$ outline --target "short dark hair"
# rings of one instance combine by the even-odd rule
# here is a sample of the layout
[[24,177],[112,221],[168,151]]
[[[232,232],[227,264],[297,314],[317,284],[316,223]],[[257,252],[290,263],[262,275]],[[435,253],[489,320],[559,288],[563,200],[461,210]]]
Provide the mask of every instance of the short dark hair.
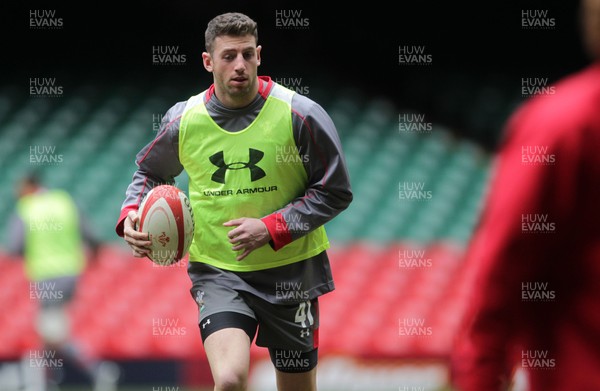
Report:
[[256,42],[258,42],[258,38],[257,23],[245,14],[234,12],[228,12],[214,17],[208,24],[205,33],[205,44],[206,50],[211,54],[213,50],[216,37],[225,35],[236,36],[254,35]]
[[22,183],[29,185],[39,187],[37,186],[41,186],[42,181],[41,180],[41,172],[38,170],[31,170],[24,175],[22,179]]

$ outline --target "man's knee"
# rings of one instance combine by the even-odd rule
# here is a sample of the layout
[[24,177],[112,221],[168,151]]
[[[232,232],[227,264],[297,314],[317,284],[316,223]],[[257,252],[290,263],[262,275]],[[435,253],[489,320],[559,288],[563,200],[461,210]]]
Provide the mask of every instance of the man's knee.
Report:
[[51,345],[60,345],[69,339],[70,331],[70,326],[68,316],[66,309],[60,306],[52,306],[54,307],[44,308],[39,311],[36,327],[39,334],[46,344]]
[[245,391],[247,386],[247,374],[241,371],[228,370],[230,371],[224,371],[216,375],[214,379],[215,385],[215,390],[222,391]]
[[204,345],[211,369],[215,386],[215,390],[222,391],[233,391],[246,390],[249,367],[250,345],[250,339],[244,330],[237,328],[225,328],[216,331],[207,336]]

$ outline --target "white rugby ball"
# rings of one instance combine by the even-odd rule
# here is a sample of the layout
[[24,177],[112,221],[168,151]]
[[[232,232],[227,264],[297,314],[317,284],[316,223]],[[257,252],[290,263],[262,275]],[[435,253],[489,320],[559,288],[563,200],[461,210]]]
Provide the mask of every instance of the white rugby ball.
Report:
[[169,185],[159,185],[150,190],[143,200],[138,211],[138,231],[149,234],[149,239],[152,243],[150,247],[152,251],[149,257],[156,264],[165,266],[173,264],[181,260],[187,253],[193,240],[195,225],[193,213],[189,200],[185,193],[175,186]]

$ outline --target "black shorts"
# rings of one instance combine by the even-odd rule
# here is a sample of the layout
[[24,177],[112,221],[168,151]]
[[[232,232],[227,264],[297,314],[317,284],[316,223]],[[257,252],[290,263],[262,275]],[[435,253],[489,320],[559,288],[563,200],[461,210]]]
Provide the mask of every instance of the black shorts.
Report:
[[280,304],[274,304],[262,298],[241,289],[234,289],[228,286],[227,281],[218,279],[209,273],[196,272],[193,267],[187,270],[193,284],[190,290],[192,296],[198,305],[199,311],[198,322],[203,342],[211,334],[219,330],[230,327],[239,328],[245,331],[252,342],[256,335],[256,345],[271,349],[286,350],[304,353],[314,351],[318,346],[319,311],[317,298],[292,303]]

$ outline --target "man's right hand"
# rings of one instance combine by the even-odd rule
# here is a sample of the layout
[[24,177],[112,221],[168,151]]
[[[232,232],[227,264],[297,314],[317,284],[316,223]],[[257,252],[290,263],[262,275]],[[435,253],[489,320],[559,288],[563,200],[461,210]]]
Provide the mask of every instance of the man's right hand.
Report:
[[124,221],[124,238],[128,245],[132,248],[133,254],[135,257],[142,258],[150,255],[151,251],[150,247],[151,243],[148,239],[148,234],[140,232],[136,230],[136,225],[139,219],[136,211],[130,211]]

